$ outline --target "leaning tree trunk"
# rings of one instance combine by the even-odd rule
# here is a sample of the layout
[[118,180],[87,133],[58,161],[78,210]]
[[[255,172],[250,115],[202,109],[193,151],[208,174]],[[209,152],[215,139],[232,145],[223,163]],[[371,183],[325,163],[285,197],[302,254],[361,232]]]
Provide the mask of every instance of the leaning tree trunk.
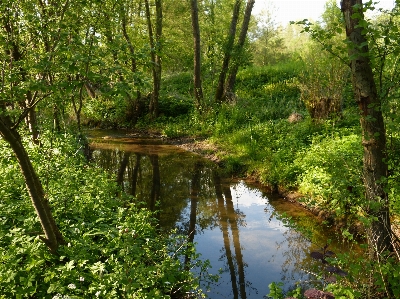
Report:
[[11,123],[8,117],[2,116],[0,119],[0,134],[10,145],[16,157],[21,169],[22,174],[23,174],[28,192],[37,215],[40,221],[45,237],[40,237],[45,243],[53,254],[56,253],[58,246],[65,243],[65,242],[57,226],[53,217],[40,180],[35,171],[28,155],[22,143],[21,138],[17,130],[12,128]]
[[[385,161],[386,139],[385,129],[381,106],[381,100],[378,95],[370,60],[368,45],[363,26],[362,0],[342,0],[341,7],[345,20],[346,26],[346,34],[350,43],[348,52],[351,63],[352,81],[353,89],[360,112],[360,120],[362,131],[362,144],[364,149],[363,160],[363,171],[367,212],[371,220],[371,224],[368,230],[368,236],[370,244],[371,252],[376,258],[385,250],[393,251],[393,247],[391,241],[391,227],[389,215],[389,208],[388,199],[385,189],[385,183],[388,169]],[[354,17],[356,12],[358,17]]]
[[[255,1],[256,0],[248,0],[245,11],[245,13],[237,46],[238,54],[240,55],[244,47],[250,20],[252,11]],[[238,71],[240,58],[236,57],[234,64],[229,74],[225,89],[225,94],[229,93],[233,93],[236,80],[236,76]]]
[[240,11],[241,0],[236,0],[231,21],[229,34],[227,43],[225,49],[225,53],[223,61],[222,68],[220,74],[217,88],[215,96],[215,102],[223,102],[224,87],[227,71],[228,73],[230,59],[231,59],[232,52],[235,38],[237,25]]
[[202,104],[203,98],[202,84],[201,77],[201,50],[200,29],[198,15],[198,4],[197,0],[191,0],[191,5],[192,27],[193,34],[194,50],[194,93],[198,109],[200,109]]

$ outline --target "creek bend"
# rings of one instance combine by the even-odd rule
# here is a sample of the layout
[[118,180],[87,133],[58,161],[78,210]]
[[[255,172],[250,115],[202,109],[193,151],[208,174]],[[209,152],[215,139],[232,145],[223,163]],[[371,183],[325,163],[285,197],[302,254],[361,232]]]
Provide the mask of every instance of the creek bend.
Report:
[[[321,249],[331,239],[331,250],[342,252],[348,248],[325,228],[315,216],[297,205],[263,191],[262,187],[246,181],[220,177],[216,165],[198,155],[184,150],[176,146],[163,143],[160,139],[135,136],[116,131],[93,130],[88,132],[94,163],[111,173],[124,190],[146,204],[150,210],[162,210],[158,215],[160,228],[168,232],[175,228],[181,233],[189,236],[189,240],[195,242],[197,252],[201,254],[201,259],[210,261],[212,267],[209,273],[221,275],[219,281],[210,285],[208,297],[213,299],[232,298],[245,299],[262,298],[269,293],[268,285],[272,282],[283,282],[285,291],[294,288],[297,281],[310,285],[317,285],[321,283],[313,274],[320,267],[319,262],[312,259],[310,253]],[[289,216],[295,224],[287,228],[281,220]],[[309,234],[302,233],[295,227],[306,227]]]

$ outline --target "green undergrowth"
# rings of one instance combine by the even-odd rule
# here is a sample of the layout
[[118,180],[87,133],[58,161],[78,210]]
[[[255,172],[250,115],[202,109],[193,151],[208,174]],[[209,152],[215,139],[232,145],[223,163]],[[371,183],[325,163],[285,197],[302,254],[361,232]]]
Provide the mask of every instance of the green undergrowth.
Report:
[[[323,120],[312,120],[300,98],[300,91],[298,87],[298,78],[304,66],[299,60],[268,67],[249,67],[240,71],[237,77],[236,91],[237,97],[233,102],[220,105],[214,104],[201,113],[193,109],[189,114],[173,118],[162,117],[156,126],[167,137],[176,137],[188,135],[207,138],[216,145],[219,150],[215,153],[228,173],[243,176],[252,176],[273,189],[296,190],[302,193],[308,205],[322,209],[339,216],[346,214],[358,213],[350,207],[355,206],[363,199],[361,134],[357,107],[352,99],[351,93],[345,95],[343,110],[340,117]],[[392,116],[387,118],[388,138],[389,147],[388,154],[388,162],[390,171],[388,192],[393,204],[392,210],[398,209],[400,184],[398,179],[399,175],[398,151],[399,135],[396,128],[397,119]],[[302,116],[299,121],[290,122],[288,119],[293,112]],[[388,110],[392,111],[393,103],[387,103]],[[172,84],[177,84],[176,77]]]
[[[41,228],[25,188],[19,168],[9,147],[1,140],[0,180],[0,248],[0,298],[178,298],[189,292],[200,294],[198,287],[199,277],[194,277],[188,269],[195,265],[203,268],[205,274],[208,266],[199,261],[193,248],[186,244],[185,239],[160,235],[153,214],[144,208],[131,197],[122,195],[117,197],[118,190],[116,185],[104,171],[87,164],[75,139],[70,135],[57,136],[44,132],[41,148],[26,143],[29,153],[42,181],[56,221],[67,243],[59,248],[57,256],[50,254],[46,246],[39,238]],[[191,264],[185,266],[182,262],[187,254],[192,260]],[[204,279],[214,279],[208,276]]]

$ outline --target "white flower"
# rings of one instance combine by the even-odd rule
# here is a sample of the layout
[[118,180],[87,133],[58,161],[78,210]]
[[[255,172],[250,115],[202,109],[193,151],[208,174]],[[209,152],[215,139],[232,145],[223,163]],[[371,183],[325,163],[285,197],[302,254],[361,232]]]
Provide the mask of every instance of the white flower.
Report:
[[62,297],[62,295],[58,293],[57,295],[56,293],[56,295],[51,298],[53,299],[61,299]]
[[97,296],[98,298],[101,293],[101,291],[97,291],[95,294],[96,298]]
[[76,289],[76,285],[74,284],[69,284],[68,287],[70,289]]
[[79,281],[83,282],[84,281],[84,277],[79,277]]

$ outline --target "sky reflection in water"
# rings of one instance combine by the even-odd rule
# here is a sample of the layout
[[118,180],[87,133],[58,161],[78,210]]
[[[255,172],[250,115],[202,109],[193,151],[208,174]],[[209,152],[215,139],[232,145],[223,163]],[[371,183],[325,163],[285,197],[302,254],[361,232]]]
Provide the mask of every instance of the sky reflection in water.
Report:
[[[218,283],[212,285],[208,296],[213,299],[232,298],[261,298],[269,293],[268,285],[272,282],[284,281],[286,289],[294,287],[296,281],[306,281],[312,278],[306,273],[315,269],[316,262],[310,258],[309,253],[325,245],[327,237],[322,225],[309,213],[296,205],[263,192],[257,187],[242,181],[220,178],[215,166],[200,157],[154,140],[124,138],[109,137],[95,140],[92,145],[94,162],[111,172],[126,192],[131,192],[141,201],[147,202],[149,208],[154,210],[156,201],[162,211],[159,217],[161,227],[167,230],[178,227],[179,231],[189,235],[195,227],[196,233],[191,235],[202,258],[210,260],[212,266],[211,273],[216,274],[222,269],[221,278]],[[313,238],[313,243],[294,229],[286,227],[279,218],[284,214],[294,218],[295,222],[309,229]]]

